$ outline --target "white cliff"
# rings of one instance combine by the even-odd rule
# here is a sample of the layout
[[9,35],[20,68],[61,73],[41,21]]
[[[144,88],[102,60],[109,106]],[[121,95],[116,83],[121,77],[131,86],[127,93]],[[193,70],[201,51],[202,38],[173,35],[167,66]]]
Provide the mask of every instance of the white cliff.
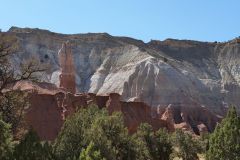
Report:
[[121,37],[114,37],[104,33],[94,34],[87,34],[65,35],[37,29],[30,29],[12,28],[8,32],[0,34],[10,34],[16,36],[22,49],[14,58],[16,63],[20,63],[24,60],[35,56],[41,63],[51,65],[42,78],[45,81],[52,82],[59,85],[58,77],[60,68],[57,55],[62,43],[68,40],[71,42],[74,62],[76,71],[76,81],[78,92],[91,92],[99,94],[105,94],[114,92],[122,95],[122,99],[128,101],[143,101],[152,106],[168,106],[168,104],[191,106],[196,105],[206,107],[220,114],[224,111],[225,107],[231,104],[240,105],[240,44],[236,39],[225,43],[213,43],[190,41],[184,41],[170,39],[163,41],[152,41],[147,43],[129,38]]

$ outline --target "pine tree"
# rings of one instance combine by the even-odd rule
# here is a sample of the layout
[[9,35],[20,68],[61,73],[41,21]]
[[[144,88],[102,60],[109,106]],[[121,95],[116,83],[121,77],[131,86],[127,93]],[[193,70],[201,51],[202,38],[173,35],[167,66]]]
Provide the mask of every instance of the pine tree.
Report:
[[239,160],[240,158],[240,119],[237,114],[237,112],[235,107],[231,107],[228,112],[227,117],[222,120],[221,124],[218,124],[214,132],[210,137],[209,144],[209,148],[207,152],[207,159],[212,160]]

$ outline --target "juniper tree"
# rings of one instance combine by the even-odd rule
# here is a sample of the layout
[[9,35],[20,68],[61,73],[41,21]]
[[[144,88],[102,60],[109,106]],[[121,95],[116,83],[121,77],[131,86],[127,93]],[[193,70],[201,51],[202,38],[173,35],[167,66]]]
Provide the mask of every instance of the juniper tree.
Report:
[[111,115],[109,115],[106,109],[99,109],[95,106],[91,106],[86,109],[81,109],[76,113],[70,117],[65,121],[64,125],[57,138],[54,145],[54,150],[59,159],[65,159],[67,158],[72,159],[79,156],[83,149],[87,148],[91,142],[94,143],[94,149],[100,152],[102,157],[113,160],[122,159],[134,159],[133,145],[131,142],[131,138],[128,134],[128,132],[123,123],[122,117],[120,113],[114,113]]
[[47,142],[41,142],[36,132],[31,128],[25,136],[19,143],[20,144],[16,145],[13,156],[15,160],[54,160],[55,158],[54,154],[52,153],[52,149],[51,145]]
[[137,159],[142,160],[149,159],[156,160],[154,159],[164,160],[168,160],[170,157],[171,152],[172,154],[172,146],[169,135],[168,134],[166,130],[162,129],[161,129],[156,132],[154,132],[152,128],[149,124],[145,123],[144,123],[139,126],[137,131],[133,136],[133,138],[135,142],[135,147]]
[[13,146],[12,136],[11,132],[11,128],[10,124],[8,124],[2,120],[1,115],[0,116],[0,158],[1,160],[5,160],[10,159],[10,156],[12,152]]
[[193,139],[192,135],[185,133],[181,130],[176,130],[174,134],[173,135],[173,140],[172,140],[174,145],[177,149],[177,151],[173,152],[172,156],[174,157],[178,157],[183,159],[184,160],[198,160],[197,152],[201,152],[201,148],[197,140]]
[[19,90],[13,90],[12,87],[15,83],[24,80],[37,80],[36,73],[38,73],[46,70],[46,66],[40,65],[36,59],[32,59],[28,61],[23,61],[18,68],[18,72],[13,66],[11,60],[17,52],[21,50],[19,46],[20,46],[17,38],[11,35],[8,35],[4,33],[0,33],[0,112],[2,115],[4,121],[11,124],[12,132],[16,132],[17,128],[21,125],[23,115],[24,108],[28,107],[27,98],[27,94],[22,92]]
[[100,152],[101,151],[97,150],[96,149],[93,142],[89,142],[91,143],[87,146],[87,148],[82,150],[80,156],[79,155],[79,160],[106,160],[106,159],[102,157]]
[[228,112],[226,118],[224,118],[220,124],[219,123],[214,131],[214,132],[210,137],[209,144],[209,148],[207,152],[207,159],[210,160],[239,160],[240,158],[240,119],[237,114],[236,108],[235,107],[231,107]]

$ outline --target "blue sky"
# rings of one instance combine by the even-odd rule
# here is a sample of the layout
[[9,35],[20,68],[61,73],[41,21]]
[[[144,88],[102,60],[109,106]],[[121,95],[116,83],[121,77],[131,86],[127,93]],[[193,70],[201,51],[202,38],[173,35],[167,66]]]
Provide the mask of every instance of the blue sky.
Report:
[[156,39],[163,40],[167,38],[186,39],[205,41],[225,41],[240,36],[240,0],[0,0],[0,27],[4,32],[12,26],[40,28],[62,33],[76,33],[99,32],[106,32],[112,35],[133,37],[134,38],[143,40],[147,42],[152,39]]

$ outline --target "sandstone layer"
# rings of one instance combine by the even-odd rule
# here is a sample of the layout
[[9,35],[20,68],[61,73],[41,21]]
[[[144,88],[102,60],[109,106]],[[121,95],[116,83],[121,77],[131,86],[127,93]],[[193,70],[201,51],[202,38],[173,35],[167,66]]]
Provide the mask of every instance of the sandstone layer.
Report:
[[[75,111],[75,106],[81,105],[85,106],[91,103],[96,103],[99,108],[107,107],[110,114],[114,111],[122,111],[125,115],[125,122],[128,127],[130,132],[134,132],[139,123],[146,122],[152,124],[155,128],[166,127],[170,130],[181,128],[197,134],[204,132],[213,130],[217,121],[223,116],[230,105],[236,105],[239,112],[240,83],[240,39],[235,39],[224,43],[214,42],[203,42],[184,40],[169,39],[162,41],[152,41],[148,43],[125,37],[116,37],[103,33],[94,34],[96,33],[66,35],[38,29],[22,28],[12,27],[9,31],[0,33],[0,39],[4,41],[8,36],[15,37],[18,41],[18,49],[15,54],[11,57],[11,61],[17,72],[21,64],[29,60],[36,59],[42,65],[48,66],[48,70],[39,76],[44,83],[27,85],[29,83],[17,84],[25,90],[35,90],[32,93],[32,108],[37,107],[29,112],[29,118],[33,126],[39,124],[38,129],[41,137],[48,139],[52,139],[56,134],[61,126],[64,119]],[[53,125],[57,125],[48,131],[52,134],[42,133],[42,129],[48,125]],[[68,93],[67,91],[75,93],[75,83],[76,85],[77,93],[86,93],[81,95]],[[65,45],[61,45],[67,41],[71,42],[71,48]],[[66,53],[72,51],[70,58]],[[50,117],[42,121],[43,116]],[[49,82],[57,85],[59,87],[49,84]],[[65,81],[60,81],[62,77]],[[52,115],[55,111],[57,115]],[[65,56],[64,60],[60,59]]]
[[59,58],[58,58],[60,65],[61,70],[60,71],[61,74],[59,76],[59,87],[60,87],[67,90],[66,91],[70,92],[74,94],[75,94],[76,90],[75,75],[75,69],[73,61],[71,45],[69,42],[65,42],[67,43],[63,43],[62,48],[59,50],[58,55]]
[[104,33],[95,33],[66,35],[54,33],[46,30],[12,27],[9,31],[0,33],[0,37],[7,36],[13,36],[17,38],[19,43],[20,48],[16,55],[11,59],[16,68],[23,62],[29,59],[35,58],[40,61],[43,65],[47,64],[49,68],[41,77],[43,81],[53,83],[59,86],[60,62],[58,60],[58,52],[64,42],[70,41],[72,45],[72,50],[76,74],[75,80],[78,92],[93,93],[98,94],[119,93],[123,101],[142,101],[150,106],[157,107],[162,106],[166,107],[170,104],[179,104],[186,107],[196,104],[199,106],[205,107],[222,116],[227,107],[232,104],[239,107],[240,87],[240,67],[239,63],[240,59],[240,44],[238,39],[223,43],[213,42],[204,42],[168,39],[163,41],[152,41],[148,43],[125,37],[114,37]]
[[121,96],[116,93],[111,93],[108,95],[97,95],[92,93],[86,94],[73,94],[57,87],[54,88],[51,84],[48,85],[40,83],[38,84],[24,81],[26,82],[19,82],[13,87],[16,89],[20,89],[29,93],[30,106],[26,110],[25,118],[28,125],[33,127],[33,128],[38,134],[42,140],[54,140],[58,134],[66,118],[76,112],[76,109],[85,108],[92,104],[96,105],[100,108],[106,107],[110,115],[114,112],[122,112],[125,126],[128,128],[130,134],[135,132],[141,123],[147,123],[151,125],[155,131],[161,128],[165,128],[172,133],[176,129],[181,129],[192,134],[200,135],[202,133],[211,132],[220,120],[221,119],[206,108],[194,106],[192,109],[187,107],[170,105],[166,108],[153,108],[142,102],[129,102],[121,101]]

